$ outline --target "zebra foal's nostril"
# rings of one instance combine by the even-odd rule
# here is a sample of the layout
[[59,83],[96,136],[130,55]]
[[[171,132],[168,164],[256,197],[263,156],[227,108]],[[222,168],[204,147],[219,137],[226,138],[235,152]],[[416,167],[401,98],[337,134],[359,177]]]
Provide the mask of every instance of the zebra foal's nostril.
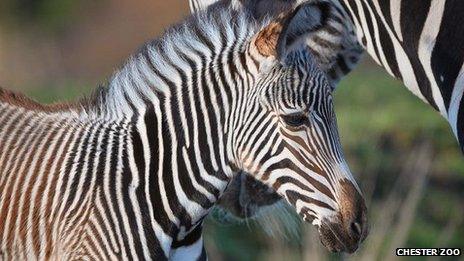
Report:
[[348,181],[340,182],[342,192],[339,197],[340,211],[339,220],[340,224],[339,237],[342,240],[347,252],[354,252],[362,241],[366,238],[368,231],[367,209],[364,200],[359,192],[353,184]]
[[362,231],[361,229],[361,225],[357,222],[352,222],[351,225],[351,231],[358,236],[361,235]]
[[346,220],[345,226],[346,232],[350,238],[356,242],[362,242],[367,234],[367,227],[368,227],[367,223],[366,208],[363,200],[359,200],[357,203],[352,206],[351,211],[347,211],[345,208],[344,219]]
[[356,237],[360,237],[362,233],[362,227],[360,223],[355,221],[351,223],[351,231]]

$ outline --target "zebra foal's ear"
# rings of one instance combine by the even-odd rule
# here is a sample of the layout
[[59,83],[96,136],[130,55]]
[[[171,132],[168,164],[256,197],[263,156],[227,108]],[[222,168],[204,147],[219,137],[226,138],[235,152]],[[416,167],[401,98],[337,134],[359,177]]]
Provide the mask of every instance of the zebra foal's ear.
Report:
[[258,53],[265,58],[274,58],[283,62],[290,51],[300,48],[305,48],[304,42],[300,41],[300,39],[304,39],[305,35],[318,29],[321,27],[325,18],[325,10],[319,5],[314,5],[312,3],[299,5],[293,10],[282,14],[276,19],[272,21],[265,27],[257,33],[252,41],[252,46],[256,51]]

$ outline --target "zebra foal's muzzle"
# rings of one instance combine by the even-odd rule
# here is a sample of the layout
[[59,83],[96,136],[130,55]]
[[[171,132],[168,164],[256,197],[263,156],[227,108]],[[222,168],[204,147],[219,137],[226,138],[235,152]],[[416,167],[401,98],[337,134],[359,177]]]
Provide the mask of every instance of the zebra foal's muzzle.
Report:
[[340,185],[342,188],[342,192],[338,203],[339,205],[339,211],[332,219],[323,219],[320,224],[318,230],[320,235],[320,239],[323,245],[329,250],[333,252],[346,252],[351,253],[355,252],[367,236],[368,232],[367,209],[363,198],[359,192],[350,181],[342,181]]

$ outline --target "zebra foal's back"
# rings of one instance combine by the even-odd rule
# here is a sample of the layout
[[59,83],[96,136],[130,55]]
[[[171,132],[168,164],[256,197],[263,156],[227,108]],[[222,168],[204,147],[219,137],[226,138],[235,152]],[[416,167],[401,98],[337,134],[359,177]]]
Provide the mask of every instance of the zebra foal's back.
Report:
[[[78,110],[65,110],[66,106],[43,106],[20,96],[3,92],[0,103],[0,257],[7,259],[64,258],[69,259],[78,258],[81,253],[95,252],[96,257],[103,248],[98,245],[106,241],[101,236],[106,235],[112,230],[104,227],[102,220],[108,207],[103,196],[104,173],[108,173],[119,162],[112,154],[123,148],[127,142],[119,137],[125,131],[123,125],[119,126],[101,121],[84,120],[78,116]],[[113,161],[112,166],[106,166],[111,156]],[[101,238],[97,244],[96,238]],[[113,146],[120,143],[118,147]]]

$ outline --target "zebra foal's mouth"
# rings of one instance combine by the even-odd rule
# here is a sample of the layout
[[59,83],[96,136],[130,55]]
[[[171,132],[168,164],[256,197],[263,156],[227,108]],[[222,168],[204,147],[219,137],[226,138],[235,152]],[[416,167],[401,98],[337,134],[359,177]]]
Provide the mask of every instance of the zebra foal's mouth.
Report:
[[369,226],[368,228],[367,209],[364,200],[359,192],[355,188],[351,182],[342,182],[343,193],[340,197],[339,201],[340,208],[337,215],[330,219],[323,219],[318,229],[320,236],[321,242],[329,251],[336,252],[345,252],[352,253],[356,251],[361,243],[364,241],[368,234]]
[[[340,208],[335,216],[331,218],[325,218],[321,220],[315,220],[314,216],[310,210],[306,208],[302,209],[299,214],[304,221],[308,223],[316,222],[321,242],[330,252],[346,252],[351,253],[355,252],[367,236],[368,232],[367,211],[363,198],[350,182],[340,182],[344,192],[340,199]],[[274,191],[245,173],[242,172],[237,174],[219,201],[219,205],[237,218],[243,220],[253,218],[259,214],[260,210],[268,206],[275,205],[283,199]]]

